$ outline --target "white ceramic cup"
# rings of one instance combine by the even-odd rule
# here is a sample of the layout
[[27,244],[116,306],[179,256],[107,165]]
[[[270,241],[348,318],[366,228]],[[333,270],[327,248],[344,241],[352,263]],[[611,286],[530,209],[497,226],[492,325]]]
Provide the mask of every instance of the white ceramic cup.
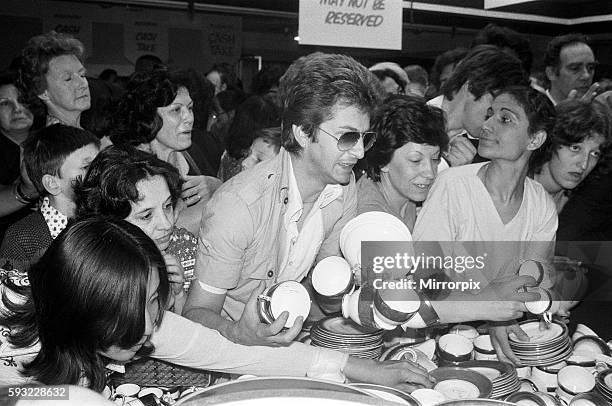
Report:
[[519,273],[518,271],[519,276],[532,276],[536,281],[536,285],[539,285],[542,281],[544,277],[545,272],[544,267],[539,261],[531,260],[527,260],[521,264],[519,268]]
[[461,335],[467,338],[471,341],[474,342],[474,341],[479,335],[477,329],[472,326],[459,324],[452,327],[450,331],[451,334],[456,334]]
[[465,337],[457,334],[448,334],[441,336],[438,342],[438,356],[444,361],[453,363],[458,362],[467,361],[471,359],[474,348],[472,341]]
[[315,266],[312,272],[312,283],[313,287],[318,294],[327,297],[331,297],[345,294],[350,292],[354,286],[354,280],[353,273],[348,263],[344,258],[337,256],[331,256],[323,259]]
[[477,360],[498,360],[497,355],[493,346],[491,342],[491,337],[487,334],[483,334],[474,339],[474,358]]
[[288,328],[294,325],[296,319],[301,315],[304,321],[308,316],[311,307],[310,296],[304,286],[295,281],[285,281],[272,286],[262,295],[258,296],[260,315],[263,321],[270,322],[275,320],[285,311],[289,312],[289,316],[285,325]]

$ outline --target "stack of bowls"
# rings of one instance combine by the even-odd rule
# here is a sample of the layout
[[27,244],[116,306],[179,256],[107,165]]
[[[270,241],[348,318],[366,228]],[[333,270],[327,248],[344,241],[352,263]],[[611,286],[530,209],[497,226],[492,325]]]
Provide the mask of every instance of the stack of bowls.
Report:
[[549,328],[542,329],[539,321],[528,320],[520,323],[520,326],[531,339],[528,341],[520,341],[512,332],[509,336],[510,346],[515,355],[519,358],[524,365],[529,366],[540,366],[553,365],[569,358],[572,352],[572,345],[568,333],[567,325],[555,321],[547,326]]
[[492,382],[492,391],[490,397],[494,399],[498,399],[503,398],[517,391],[521,388],[521,384],[519,381],[516,370],[513,365],[499,361],[483,360],[476,360],[459,363],[459,366],[479,373],[487,377]]
[[360,326],[352,321],[339,316],[330,316],[316,322],[311,329],[311,345],[332,349],[347,353],[351,355],[364,358],[377,359],[381,356],[381,352],[383,344],[383,330]]

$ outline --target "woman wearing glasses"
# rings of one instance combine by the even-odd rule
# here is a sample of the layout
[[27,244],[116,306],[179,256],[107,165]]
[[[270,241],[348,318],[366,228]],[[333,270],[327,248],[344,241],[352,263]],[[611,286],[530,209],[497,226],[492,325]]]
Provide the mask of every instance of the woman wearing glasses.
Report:
[[426,105],[425,100],[415,96],[398,95],[389,97],[380,108],[373,119],[372,128],[377,134],[376,144],[366,153],[367,167],[367,176],[363,176],[357,184],[358,192],[358,213],[373,211],[381,211],[394,215],[404,222],[412,232],[416,219],[417,205],[425,200],[436,175],[441,152],[446,150],[448,144],[443,113],[440,109]]

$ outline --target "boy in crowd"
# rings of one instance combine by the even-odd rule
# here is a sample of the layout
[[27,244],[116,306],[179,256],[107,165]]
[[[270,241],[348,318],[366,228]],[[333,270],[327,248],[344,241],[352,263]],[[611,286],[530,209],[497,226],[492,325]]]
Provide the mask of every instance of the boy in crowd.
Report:
[[24,143],[24,159],[27,172],[42,197],[40,208],[8,228],[0,249],[0,257],[9,261],[15,269],[25,272],[45,251],[55,237],[66,227],[68,219],[73,217],[75,209],[73,185],[77,177],[84,176],[91,162],[100,151],[100,140],[94,135],[81,129],[60,124],[54,124],[30,136]]

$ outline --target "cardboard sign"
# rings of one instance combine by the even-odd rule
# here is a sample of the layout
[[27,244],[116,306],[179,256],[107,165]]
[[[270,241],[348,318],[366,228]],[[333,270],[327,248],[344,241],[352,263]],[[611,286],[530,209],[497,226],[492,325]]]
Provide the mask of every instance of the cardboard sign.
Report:
[[124,30],[125,34],[124,39],[125,55],[131,63],[135,63],[138,57],[147,54],[157,55],[162,61],[166,61],[168,57],[168,29],[166,25],[152,19],[140,19],[124,24]]
[[299,9],[299,44],[334,46],[384,49],[402,50],[402,18],[403,4],[402,0],[300,0]]
[[215,16],[207,15],[202,19],[205,21],[203,33],[204,37],[204,55],[208,55],[211,63],[221,63],[223,62],[234,63],[240,58],[242,51],[242,18],[229,16]]
[[91,54],[92,44],[92,29],[90,16],[79,11],[63,12],[56,9],[43,19],[43,32],[46,33],[54,29],[56,32],[68,34],[78,39],[83,43],[84,49],[84,59]]

